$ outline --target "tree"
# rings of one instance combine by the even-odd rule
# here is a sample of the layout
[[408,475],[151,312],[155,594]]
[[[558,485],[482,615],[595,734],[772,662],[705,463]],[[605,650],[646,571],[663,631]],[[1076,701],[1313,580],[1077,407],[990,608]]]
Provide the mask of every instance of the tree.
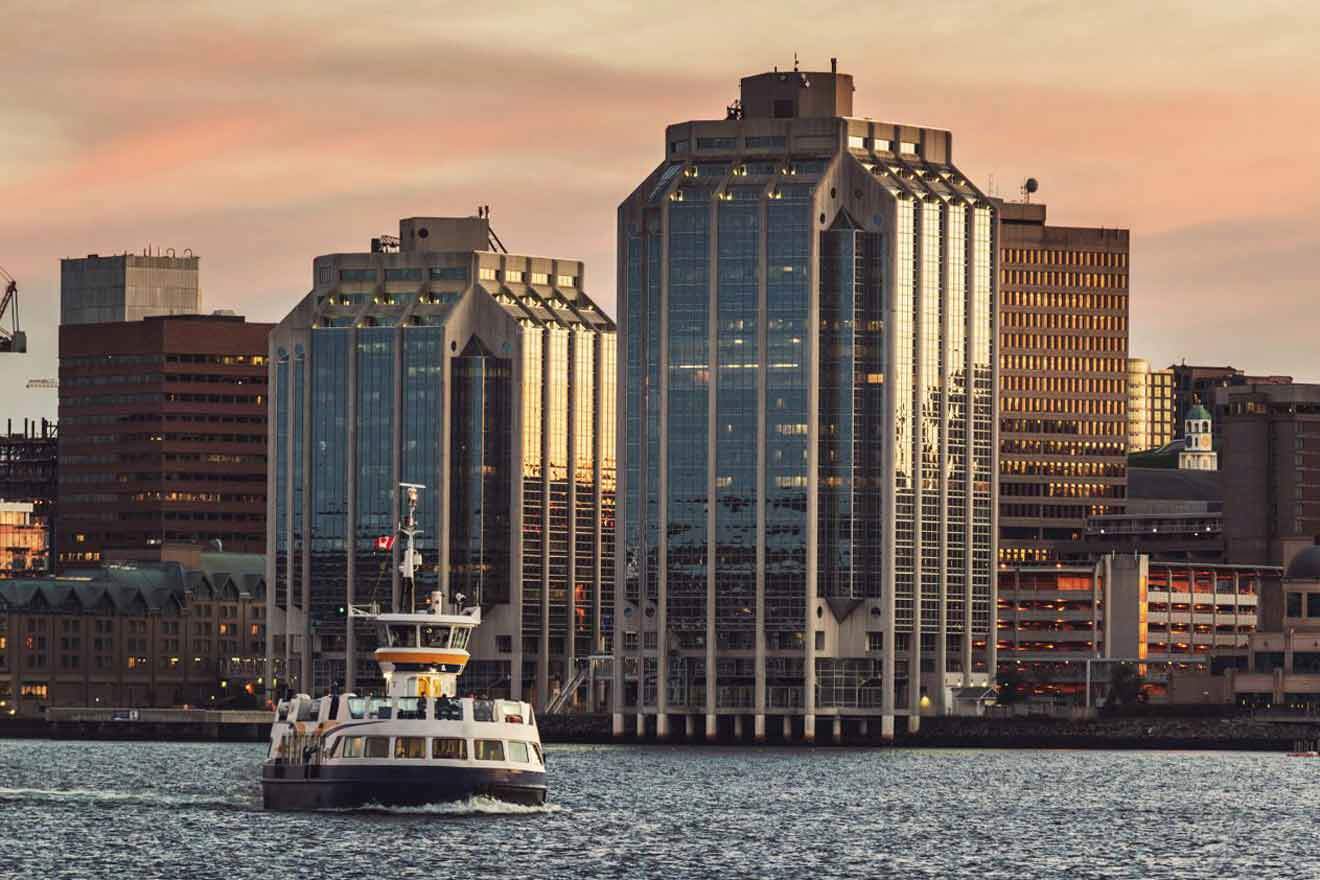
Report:
[[1143,680],[1136,667],[1130,664],[1125,663],[1112,666],[1108,694],[1108,704],[1125,707],[1133,705],[1141,701]]
[[1020,692],[1025,681],[1021,668],[1014,664],[1010,664],[1000,669],[997,678],[997,694],[996,701],[997,705],[1012,705],[1020,701],[1021,696]]

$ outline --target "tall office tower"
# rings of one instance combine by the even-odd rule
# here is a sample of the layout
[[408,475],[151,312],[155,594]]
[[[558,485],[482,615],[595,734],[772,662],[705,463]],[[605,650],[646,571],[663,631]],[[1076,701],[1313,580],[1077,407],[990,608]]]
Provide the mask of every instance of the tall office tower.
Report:
[[1048,562],[1083,558],[1086,518],[1122,512],[1126,480],[1128,373],[1128,230],[1047,226],[1044,204],[1002,204],[999,336],[1000,410],[999,557],[1002,562]]
[[[272,417],[268,545],[272,664],[288,671],[282,682],[307,690],[375,678],[373,631],[347,625],[345,610],[349,603],[411,608],[397,571],[402,542],[378,551],[377,540],[397,534],[404,505],[395,490],[400,482],[421,484],[417,545],[422,555],[415,602],[425,602],[437,587],[484,610],[460,687],[466,691],[500,693],[546,705],[554,689],[579,691],[578,672],[594,668],[587,658],[609,649],[613,593],[599,586],[613,581],[615,326],[584,292],[582,262],[510,255],[493,237],[486,217],[403,219],[397,236],[374,240],[371,252],[331,254],[313,260],[313,289],[271,333]],[[585,698],[598,705],[607,697],[605,674]]]
[[234,315],[191,315],[102,324],[65,324],[60,327],[57,568],[109,559],[160,560],[164,544],[206,544],[218,540],[227,552],[262,552],[266,502],[266,348],[270,324],[250,323]]
[[953,164],[950,132],[853,118],[850,75],[796,71],[744,77],[740,97],[723,120],[679,123],[666,128],[664,161],[619,208],[620,369],[624,536],[619,565],[614,724],[620,734],[629,715],[642,733],[650,716],[662,737],[676,718],[693,735],[743,734],[748,716],[759,739],[768,721],[813,738],[817,719],[853,725],[878,720],[889,735],[896,716],[950,708],[958,686],[985,680],[987,641],[993,621],[994,206]]
[[24,418],[21,431],[17,429],[12,419],[7,422],[6,430],[0,433],[0,502],[30,503],[32,507],[31,520],[42,524],[46,531],[46,568],[52,561],[51,552],[54,542],[57,491],[57,428],[55,422]]
[[190,254],[184,257],[128,254],[101,257],[95,254],[82,258],[61,259],[61,325],[137,321],[150,317],[200,313],[201,297],[198,279],[199,258]]
[[1160,448],[1174,439],[1174,427],[1172,405],[1173,369],[1153,370],[1148,360],[1129,357],[1127,373],[1127,449],[1131,453]]
[[1291,537],[1305,544],[1320,533],[1320,385],[1263,383],[1222,388],[1216,392],[1217,410],[1225,411],[1220,469],[1224,494],[1224,529],[1228,562],[1245,564],[1268,563],[1277,565],[1285,563],[1285,544]]

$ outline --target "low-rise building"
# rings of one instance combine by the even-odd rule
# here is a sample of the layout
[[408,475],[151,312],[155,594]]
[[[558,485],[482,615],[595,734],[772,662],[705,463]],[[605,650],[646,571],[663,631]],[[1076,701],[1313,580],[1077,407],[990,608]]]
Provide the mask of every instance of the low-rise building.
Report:
[[27,502],[12,502],[0,501],[0,578],[20,576],[45,572],[48,568],[49,534],[46,523],[34,515],[34,504]]
[[1315,709],[1320,708],[1320,546],[1319,542],[1293,555],[1279,584],[1262,596],[1259,628],[1250,637],[1247,664],[1229,675],[1229,686],[1224,689],[1225,696],[1247,705]]
[[171,560],[109,564],[99,568],[68,571],[61,576],[0,581],[0,713],[35,716],[51,706],[159,707],[188,705],[222,707],[255,706],[262,697],[266,623],[264,557],[257,555],[170,549]]
[[1093,565],[1002,567],[998,577],[998,650],[1000,679],[1016,680],[1030,696],[1083,700],[1089,660],[1094,688],[1099,688],[1109,661],[1130,660],[1144,664],[1148,695],[1156,700],[1164,699],[1171,670],[1211,670],[1246,665],[1250,638],[1258,623],[1258,608],[1262,585],[1277,582],[1282,570],[1269,566],[1238,566],[1156,561],[1141,554],[1108,554]]

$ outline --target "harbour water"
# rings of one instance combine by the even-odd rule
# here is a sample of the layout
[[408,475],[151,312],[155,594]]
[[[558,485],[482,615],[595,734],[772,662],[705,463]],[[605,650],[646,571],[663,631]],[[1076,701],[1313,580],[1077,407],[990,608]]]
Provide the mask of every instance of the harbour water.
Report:
[[614,878],[870,877],[1097,878],[1317,876],[1320,855],[1315,806],[1320,762],[1270,753],[947,750],[745,749],[647,746],[549,746],[547,757],[552,803],[540,809],[479,802],[414,809],[291,814],[263,813],[257,781],[263,746],[244,744],[0,740],[0,878],[269,878],[273,877]]

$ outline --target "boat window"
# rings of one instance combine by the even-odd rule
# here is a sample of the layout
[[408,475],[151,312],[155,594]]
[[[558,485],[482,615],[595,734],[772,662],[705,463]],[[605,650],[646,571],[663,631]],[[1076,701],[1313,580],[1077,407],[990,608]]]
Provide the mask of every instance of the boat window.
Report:
[[487,700],[473,699],[474,720],[480,722],[491,722],[495,721],[494,700]]
[[465,760],[467,756],[466,751],[466,740],[459,738],[433,738],[432,757],[436,759],[459,760]]
[[544,766],[544,756],[540,744],[533,741],[530,745],[536,759],[535,763]]
[[362,719],[366,716],[368,702],[366,698],[361,698],[353,697],[349,699],[349,713],[351,718],[356,719]]
[[288,704],[284,703],[279,705],[278,720],[282,722],[287,720],[288,716],[289,708]]
[[395,740],[394,759],[424,759],[426,755],[426,741],[424,737],[397,737]]
[[346,758],[359,758],[363,756],[364,752],[364,742],[365,738],[361,736],[347,736],[342,739],[343,744],[340,753],[341,757]]
[[454,631],[452,640],[450,647],[456,649],[465,649],[468,643],[471,632],[471,628],[458,628]]
[[474,741],[474,756],[476,760],[491,761],[504,761],[504,753],[503,742],[496,740],[483,740],[479,739]]
[[387,719],[391,717],[391,707],[389,699],[379,698],[372,698],[368,705],[368,717],[380,719]]
[[500,706],[502,718],[507,723],[515,723],[519,724],[523,723],[522,710],[521,702],[513,701],[501,701]]
[[415,697],[404,697],[398,699],[398,705],[397,718],[402,719],[423,719],[425,710],[422,701]]
[[304,702],[298,703],[297,721],[312,721],[317,720],[319,712],[320,700]]
[[447,626],[421,626],[421,646],[431,648],[445,648],[449,647],[450,628]]
[[461,701],[443,696],[436,699],[435,716],[437,720],[450,720],[461,721],[463,718],[463,707]]
[[404,624],[394,624],[387,627],[387,639],[390,647],[417,647],[417,640],[416,626]]
[[363,756],[367,758],[389,758],[389,737],[379,736],[370,736],[366,738],[366,744],[365,751]]
[[529,759],[527,743],[519,741],[510,741],[508,744],[509,760],[518,763],[529,763]]

